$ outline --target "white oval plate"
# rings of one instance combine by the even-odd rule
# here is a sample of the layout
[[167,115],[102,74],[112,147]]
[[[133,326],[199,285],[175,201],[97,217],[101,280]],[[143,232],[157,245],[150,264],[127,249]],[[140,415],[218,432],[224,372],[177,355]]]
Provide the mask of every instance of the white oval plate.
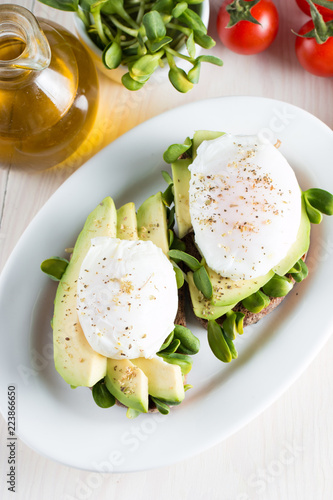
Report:
[[[295,170],[302,188],[321,187],[333,192],[333,169],[329,167],[333,156],[333,132],[312,115],[287,103],[256,97],[226,97],[197,102],[178,108],[145,122],[116,140],[88,162],[67,180],[43,207],[24,233],[5,266],[0,283],[0,327],[1,331],[0,376],[2,385],[16,384],[18,397],[18,436],[29,446],[44,455],[68,465],[95,471],[135,471],[166,465],[187,458],[225,439],[265,409],[286,389],[307,366],[328,338],[332,330],[332,315],[324,313],[331,308],[331,285],[329,277],[333,276],[333,221],[326,218],[320,226],[313,227],[308,264],[311,272],[309,278],[295,289],[279,308],[257,325],[248,328],[236,342],[240,357],[228,365],[221,364],[209,351],[204,330],[192,318],[188,323],[196,335],[200,336],[202,346],[199,354],[194,357],[194,366],[188,380],[195,387],[187,393],[186,400],[166,417],[158,415],[143,415],[135,420],[128,420],[123,409],[118,406],[104,411],[95,405],[88,389],[82,388],[72,390],[55,371],[52,358],[52,334],[50,325],[52,303],[57,285],[39,271],[40,262],[51,255],[64,255],[64,248],[72,246],[89,212],[107,195],[112,196],[118,207],[126,201],[135,201],[137,206],[147,197],[165,186],[159,171],[168,167],[163,163],[162,154],[170,143],[180,142],[197,129],[218,130],[241,134],[252,134],[260,132],[273,141],[282,140],[281,150]],[[7,414],[6,389],[2,386],[0,404],[3,415]]]

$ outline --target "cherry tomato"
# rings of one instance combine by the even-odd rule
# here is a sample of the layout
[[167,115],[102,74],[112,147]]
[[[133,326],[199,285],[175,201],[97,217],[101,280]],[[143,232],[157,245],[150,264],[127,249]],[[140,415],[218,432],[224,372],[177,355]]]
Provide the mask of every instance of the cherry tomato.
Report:
[[[312,2],[314,3],[318,10],[322,15],[325,21],[332,20],[333,18],[333,12],[326,8],[321,6],[316,5],[316,1]],[[297,3],[301,10],[306,14],[310,16],[311,16],[310,7],[306,0],[296,0]],[[332,8],[333,6],[333,0],[327,0],[332,2]]]
[[234,52],[247,55],[254,54],[261,52],[268,48],[274,40],[278,32],[279,20],[278,12],[272,0],[261,0],[251,8],[251,15],[261,24],[256,24],[246,20],[242,20],[230,28],[226,27],[231,16],[227,13],[226,8],[233,0],[225,0],[220,8],[217,19],[217,28],[219,37],[224,45]]
[[[315,75],[325,77],[333,77],[333,37],[329,38],[324,44],[318,44],[314,38],[308,38],[296,37],[295,47],[296,55],[301,65],[309,72]],[[312,30],[314,27],[313,21],[309,20],[299,31],[299,34],[304,34]]]

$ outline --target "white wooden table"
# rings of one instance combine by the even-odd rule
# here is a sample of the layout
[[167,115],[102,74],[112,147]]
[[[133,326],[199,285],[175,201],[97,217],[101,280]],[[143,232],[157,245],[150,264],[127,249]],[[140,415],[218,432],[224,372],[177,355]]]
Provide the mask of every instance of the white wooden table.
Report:
[[[160,469],[146,472],[97,476],[91,473],[73,469],[44,458],[19,441],[17,490],[16,494],[8,492],[6,483],[7,453],[5,446],[6,428],[4,419],[0,416],[0,444],[1,448],[0,495],[1,499],[44,500],[130,499],[143,500],[157,498],[161,500],[175,499],[244,500],[327,500],[333,498],[333,337],[308,369],[280,399],[262,414],[230,438],[211,449],[184,462]],[[179,94],[168,85],[155,86],[152,90],[131,94],[130,99],[126,90],[100,75],[101,103],[95,128],[77,158],[65,167],[34,175],[21,171],[0,169],[0,269],[2,268],[20,236],[33,217],[51,195],[71,173],[100,149],[131,128],[151,117],[176,106],[208,97],[227,95],[253,95],[277,98],[299,106],[314,114],[328,125],[333,127],[333,79],[322,79],[306,74],[298,64],[294,52],[294,36],[290,30],[300,28],[306,19],[297,7],[294,0],[277,0],[281,21],[278,37],[271,48],[261,55],[248,57],[236,55],[223,48],[219,41],[212,52],[224,59],[223,69],[206,65],[197,88],[185,95]],[[33,11],[40,16],[51,18],[72,29],[72,16],[36,3]],[[211,5],[210,34],[217,40],[215,20],[219,2],[214,0]],[[19,0],[15,2],[31,8],[34,0]]]

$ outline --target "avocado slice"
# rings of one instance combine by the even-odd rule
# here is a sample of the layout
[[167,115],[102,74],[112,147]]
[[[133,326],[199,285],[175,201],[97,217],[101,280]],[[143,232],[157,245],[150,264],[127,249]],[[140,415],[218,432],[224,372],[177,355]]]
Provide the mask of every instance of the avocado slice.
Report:
[[310,235],[311,225],[306,211],[305,204],[303,197],[302,198],[302,203],[301,220],[299,229],[297,234],[297,238],[289,250],[286,256],[278,265],[273,268],[273,271],[280,276],[284,276],[303,255],[308,251],[310,243]]
[[171,165],[174,188],[174,196],[175,212],[178,228],[178,235],[181,240],[192,228],[189,206],[189,196],[190,172],[188,168],[192,161],[191,157],[184,159],[179,159]]
[[223,277],[218,273],[212,270],[207,266],[205,266],[210,277],[213,288],[213,295],[211,301],[212,304],[216,306],[227,306],[231,304],[235,304],[245,298],[259,290],[263,286],[275,275],[274,271],[269,271],[266,275],[251,279],[245,280],[232,280],[232,279]]
[[223,315],[234,307],[236,303],[228,305],[222,306],[218,306],[213,304],[211,300],[205,298],[201,292],[197,288],[194,282],[192,272],[188,272],[187,275],[190,294],[194,313],[197,317],[209,320],[213,320],[218,318]]
[[127,407],[144,413],[148,413],[148,379],[144,372],[138,367],[133,364],[131,360],[125,359],[118,360],[109,358],[107,361],[107,370],[105,378],[105,381],[107,388],[116,399]]
[[213,140],[225,134],[222,132],[201,130],[194,133],[192,144],[193,152],[193,158],[179,159],[171,164],[174,187],[174,196],[175,212],[178,228],[178,235],[181,240],[192,228],[189,206],[189,189],[191,173],[188,169],[189,166],[196,157],[196,152],[200,144],[205,140]]
[[164,361],[160,358],[156,358],[148,359],[140,357],[141,358],[131,359],[132,363],[141,369],[148,378],[148,390],[149,394],[157,398],[167,401],[181,402],[185,396],[182,373],[180,367],[177,365],[171,364]]
[[225,134],[224,132],[216,131],[203,130],[199,130],[194,133],[192,144],[193,156],[193,161],[197,155],[197,150],[201,143],[206,140],[213,140]]
[[54,360],[56,369],[68,384],[75,386],[92,386],[105,376],[106,370],[106,358],[93,350],[87,341],[78,320],[76,308],[77,280],[82,262],[90,247],[92,238],[100,236],[116,237],[116,210],[112,199],[108,197],[103,200],[89,216],[76,242],[71,259],[59,283],[54,304],[53,328]]
[[135,208],[135,204],[131,202],[124,205],[117,210],[117,236],[119,239],[134,240],[138,240],[137,223]]
[[150,197],[145,201],[143,203],[138,210],[137,215],[138,236],[140,240],[148,241],[149,240],[161,248],[164,253],[167,254],[169,250],[168,235],[166,212],[166,208],[162,198],[162,193],[158,191],[158,193]]

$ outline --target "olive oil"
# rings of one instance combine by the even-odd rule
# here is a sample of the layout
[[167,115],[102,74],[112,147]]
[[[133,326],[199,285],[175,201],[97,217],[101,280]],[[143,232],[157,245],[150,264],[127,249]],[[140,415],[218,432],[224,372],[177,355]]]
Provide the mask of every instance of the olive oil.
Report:
[[26,46],[25,42],[19,37],[14,35],[8,35],[0,39],[0,60],[5,61],[13,60],[19,57],[23,53]]
[[57,165],[74,153],[89,133],[95,120],[98,100],[98,82],[95,68],[89,56],[78,40],[64,28],[48,20],[40,19],[39,25],[47,40],[51,54],[49,64],[43,70],[35,70],[30,51],[34,49],[29,48],[24,36],[18,31],[1,36],[1,22],[0,25],[0,165],[41,170]]

